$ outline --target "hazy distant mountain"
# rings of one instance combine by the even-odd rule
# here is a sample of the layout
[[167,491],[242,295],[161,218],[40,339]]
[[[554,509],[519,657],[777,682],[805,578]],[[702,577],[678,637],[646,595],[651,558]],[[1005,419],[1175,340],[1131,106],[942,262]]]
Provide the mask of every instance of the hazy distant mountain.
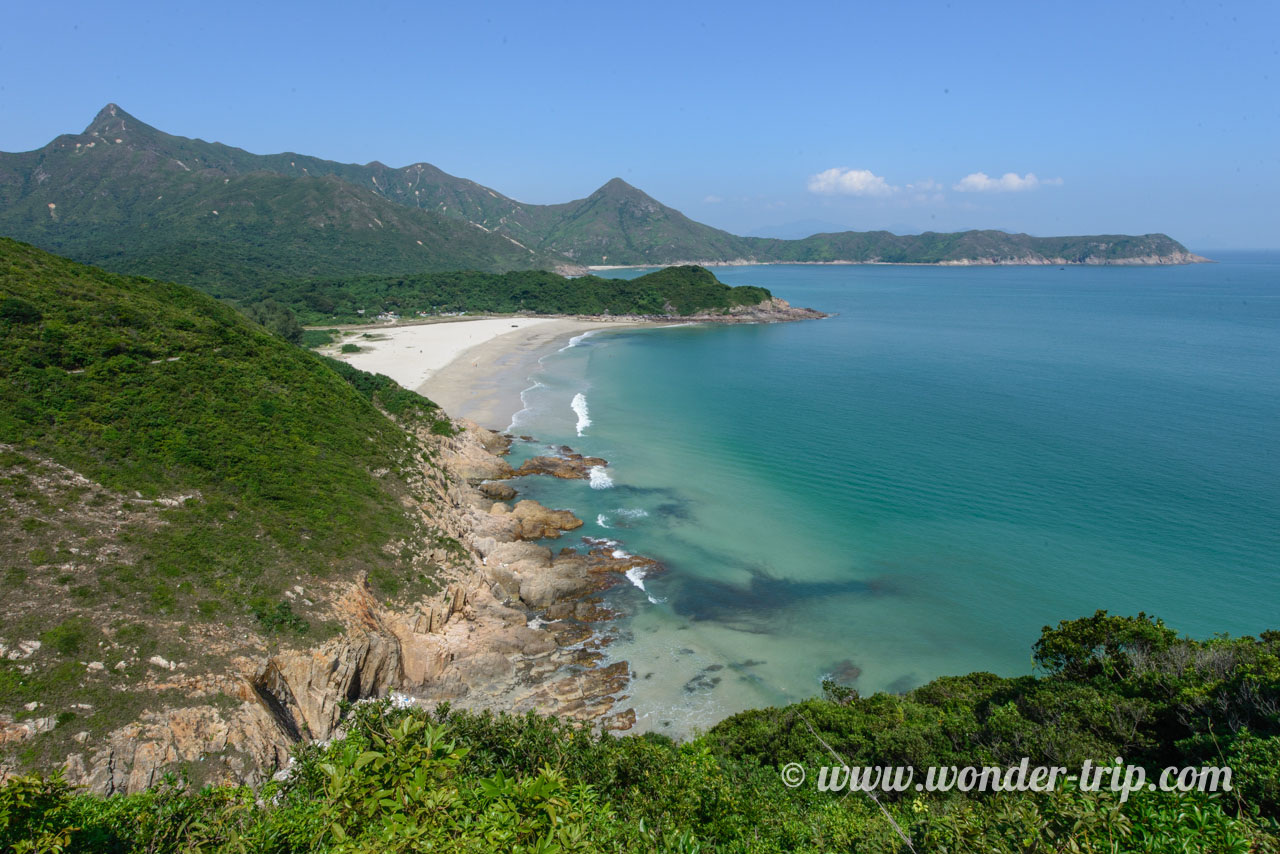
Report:
[[[846,226],[828,221],[817,219],[802,219],[770,226],[765,226],[748,231],[744,236],[781,239],[801,239],[819,233],[830,233],[848,230]],[[902,229],[891,226],[888,230],[898,233],[903,233]]]
[[189,282],[231,296],[264,282],[369,274],[405,274],[444,270],[578,269],[582,266],[736,262],[1092,263],[1180,263],[1197,259],[1165,235],[1040,238],[991,231],[898,236],[885,232],[830,231],[802,238],[742,237],[694,221],[616,177],[584,199],[553,205],[528,205],[422,162],[395,169],[380,163],[344,164],[294,153],[258,155],[226,145],[170,135],[148,126],[113,104],[104,108],[82,134],[62,135],[38,151],[0,154],[0,232],[79,260],[118,270]]

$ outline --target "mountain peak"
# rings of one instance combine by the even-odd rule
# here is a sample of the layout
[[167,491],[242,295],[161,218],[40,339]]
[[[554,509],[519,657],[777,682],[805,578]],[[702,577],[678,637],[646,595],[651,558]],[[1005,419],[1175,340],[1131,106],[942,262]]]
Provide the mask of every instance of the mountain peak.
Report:
[[599,188],[596,192],[597,195],[630,195],[639,194],[644,195],[642,191],[618,177],[614,177]]
[[657,208],[662,207],[660,203],[642,190],[628,183],[621,178],[615,177],[607,182],[591,195],[592,199],[607,199],[622,202],[636,203]]
[[121,137],[126,131],[149,128],[114,103],[108,103],[98,113],[85,130],[84,134],[103,136]]

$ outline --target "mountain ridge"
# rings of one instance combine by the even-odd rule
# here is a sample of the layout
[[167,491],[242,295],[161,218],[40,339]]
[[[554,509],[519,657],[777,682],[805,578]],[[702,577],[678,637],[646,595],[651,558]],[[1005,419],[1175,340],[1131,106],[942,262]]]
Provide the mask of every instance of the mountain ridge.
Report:
[[797,240],[741,236],[695,221],[616,176],[584,198],[551,205],[527,204],[423,161],[395,168],[378,161],[352,165],[296,153],[255,154],[233,146],[167,134],[110,102],[80,134],[64,134],[33,152],[0,153],[0,232],[113,271],[189,281],[219,295],[232,295],[259,282],[357,275],[395,275],[465,269],[493,272],[533,268],[578,274],[593,266],[650,266],[767,263],[1084,264],[1190,263],[1204,260],[1164,234],[1039,237],[988,231],[898,236],[885,231],[821,233]]

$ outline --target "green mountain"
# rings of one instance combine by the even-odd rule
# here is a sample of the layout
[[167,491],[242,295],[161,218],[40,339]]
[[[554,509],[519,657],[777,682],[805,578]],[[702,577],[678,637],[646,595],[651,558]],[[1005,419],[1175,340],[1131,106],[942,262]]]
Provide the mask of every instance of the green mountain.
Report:
[[536,245],[567,256],[584,265],[642,265],[724,261],[749,257],[755,255],[748,240],[694,221],[618,178],[614,178],[585,199],[545,208],[549,223]]
[[616,177],[584,199],[553,205],[528,205],[422,162],[395,169],[380,163],[344,164],[295,153],[259,155],[226,145],[165,134],[110,103],[81,134],[60,136],[38,151],[0,154],[0,232],[79,260],[121,272],[181,280],[224,296],[253,296],[260,283],[373,274],[399,275],[462,269],[490,271],[541,269],[582,272],[581,266],[756,262],[1006,263],[1183,263],[1201,260],[1166,235],[1041,238],[994,231],[898,236],[885,232],[819,234],[800,240],[745,238],[694,221]]
[[114,105],[107,106],[82,134],[61,136],[38,151],[0,155],[0,231],[81,261],[123,272],[187,281],[220,295],[233,296],[264,280],[454,269],[505,270],[564,266],[563,258],[532,249],[469,222],[384,196],[377,180],[378,166],[348,167],[289,154],[262,157],[223,145],[171,136],[141,123]]
[[766,257],[773,261],[802,263],[831,262],[943,264],[1147,264],[1190,263],[1204,260],[1188,251],[1183,245],[1163,234],[1042,237],[988,230],[899,236],[885,231],[817,234],[801,240],[749,238],[752,257]]

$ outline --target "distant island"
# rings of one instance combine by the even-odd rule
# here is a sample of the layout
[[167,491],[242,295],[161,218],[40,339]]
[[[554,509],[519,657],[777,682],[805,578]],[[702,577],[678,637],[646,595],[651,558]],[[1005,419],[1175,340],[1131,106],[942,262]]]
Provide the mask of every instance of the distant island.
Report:
[[0,154],[0,233],[111,271],[183,281],[224,297],[266,284],[372,275],[409,275],[456,270],[495,272],[541,269],[580,275],[591,267],[793,263],[996,264],[1180,264],[1206,261],[1164,234],[1044,237],[988,231],[900,236],[885,231],[818,234],[799,240],[744,237],[698,223],[615,177],[587,198],[556,205],[528,205],[422,162],[396,169],[380,163],[344,164],[293,153],[258,155],[231,146],[165,134],[109,103],[81,134],[65,134],[34,151]]

